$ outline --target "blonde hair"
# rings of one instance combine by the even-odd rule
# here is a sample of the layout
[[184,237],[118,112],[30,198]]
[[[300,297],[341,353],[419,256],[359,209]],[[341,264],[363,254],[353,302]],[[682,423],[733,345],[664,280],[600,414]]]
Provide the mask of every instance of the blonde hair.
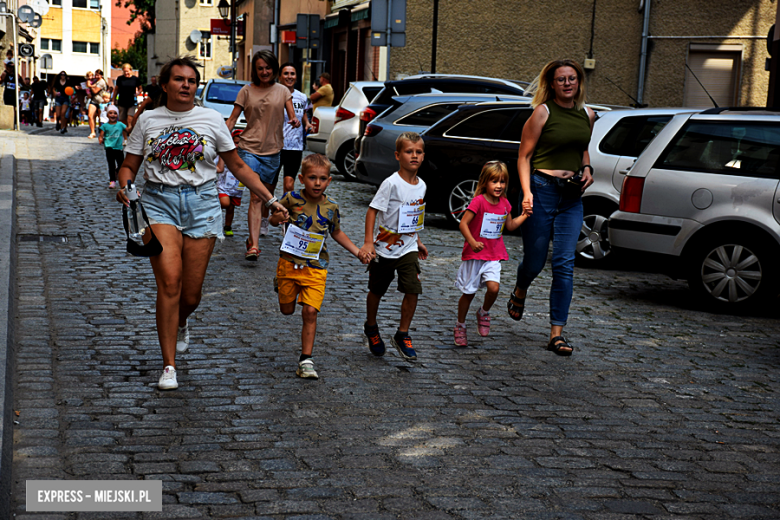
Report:
[[578,78],[578,91],[575,97],[575,107],[579,110],[584,108],[586,95],[584,71],[576,60],[566,59],[550,61],[543,68],[538,77],[533,80],[526,90],[526,94],[533,93],[533,98],[531,104],[533,108],[554,99],[555,95],[552,87],[556,70],[562,67],[571,67],[576,71]]
[[318,169],[322,168],[330,172],[331,167],[331,163],[325,155],[318,153],[306,156],[302,161],[301,172],[304,176],[310,169]]
[[422,141],[424,149],[424,142],[422,138],[419,134],[415,132],[407,131],[398,136],[396,140],[396,151],[400,153],[402,150],[402,141],[409,141],[412,145]]
[[[495,180],[499,180],[504,179],[508,186],[509,178],[508,168],[504,162],[495,160],[487,162],[483,167],[474,194],[474,198],[486,192],[488,182]],[[506,198],[506,189],[501,195],[501,197]]]

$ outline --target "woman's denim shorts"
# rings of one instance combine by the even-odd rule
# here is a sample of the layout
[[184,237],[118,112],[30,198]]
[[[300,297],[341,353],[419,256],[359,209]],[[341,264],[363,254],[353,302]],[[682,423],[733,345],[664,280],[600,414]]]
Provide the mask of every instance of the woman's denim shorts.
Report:
[[238,155],[254,172],[258,174],[261,180],[265,183],[271,185],[277,183],[278,172],[280,164],[280,153],[269,155],[257,155],[242,149],[238,147]]
[[70,102],[70,98],[66,96],[64,97],[60,97],[58,96],[54,98],[54,105],[55,107],[60,106],[69,106]]
[[209,181],[199,186],[182,185],[170,186],[147,181],[144,188],[141,200],[151,224],[167,224],[175,226],[183,235],[193,238],[224,238],[223,232],[222,213],[215,182]]

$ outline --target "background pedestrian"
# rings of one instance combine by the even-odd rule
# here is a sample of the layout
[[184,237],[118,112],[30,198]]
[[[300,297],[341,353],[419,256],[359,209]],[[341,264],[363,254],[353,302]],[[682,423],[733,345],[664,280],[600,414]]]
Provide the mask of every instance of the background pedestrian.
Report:
[[[295,115],[291,93],[286,87],[276,82],[279,71],[279,65],[276,57],[271,51],[259,51],[253,56],[251,69],[252,83],[243,87],[238,93],[232,113],[227,122],[228,129],[232,131],[242,111],[248,124],[241,135],[238,152],[243,161],[259,176],[267,190],[273,190],[280,163],[280,152],[284,144],[283,128],[285,110],[290,125],[296,128],[301,124]],[[259,236],[267,234],[268,230],[267,208],[262,207],[260,198],[254,194],[250,198],[248,213],[249,238],[247,237],[245,259],[255,262],[259,255]]]

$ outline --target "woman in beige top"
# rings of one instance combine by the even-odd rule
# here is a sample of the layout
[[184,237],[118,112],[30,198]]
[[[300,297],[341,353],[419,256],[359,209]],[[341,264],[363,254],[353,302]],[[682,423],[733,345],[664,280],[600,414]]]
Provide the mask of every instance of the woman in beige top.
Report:
[[[259,51],[253,56],[251,69],[252,83],[243,87],[237,96],[232,113],[226,123],[231,133],[242,110],[248,125],[242,133],[238,147],[239,156],[260,178],[267,189],[272,190],[276,182],[284,140],[283,131],[284,113],[286,109],[289,124],[296,128],[301,124],[295,115],[291,93],[286,87],[275,82],[279,72],[279,64],[275,55],[269,51]],[[248,210],[249,237],[246,243],[247,249],[245,260],[257,261],[260,252],[258,246],[260,234],[267,234],[268,226],[267,211],[260,198],[252,193]]]

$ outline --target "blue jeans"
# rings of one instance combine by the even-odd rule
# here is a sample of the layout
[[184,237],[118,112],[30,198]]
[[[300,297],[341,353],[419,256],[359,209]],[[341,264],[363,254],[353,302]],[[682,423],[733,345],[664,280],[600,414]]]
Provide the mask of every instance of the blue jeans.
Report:
[[251,170],[258,174],[261,180],[268,185],[276,184],[278,175],[280,163],[280,153],[269,155],[257,155],[242,149],[238,147],[238,156],[249,166]]
[[[553,181],[536,175],[531,175],[530,184],[533,197],[533,214],[521,226],[523,242],[524,256],[518,268],[517,287],[526,290],[545,266],[551,238],[553,243],[552,266],[552,283],[550,295],[550,324],[556,326],[566,326],[573,290],[573,272],[577,241],[583,220],[583,210],[581,198],[564,198]],[[519,205],[522,206],[522,192]]]

